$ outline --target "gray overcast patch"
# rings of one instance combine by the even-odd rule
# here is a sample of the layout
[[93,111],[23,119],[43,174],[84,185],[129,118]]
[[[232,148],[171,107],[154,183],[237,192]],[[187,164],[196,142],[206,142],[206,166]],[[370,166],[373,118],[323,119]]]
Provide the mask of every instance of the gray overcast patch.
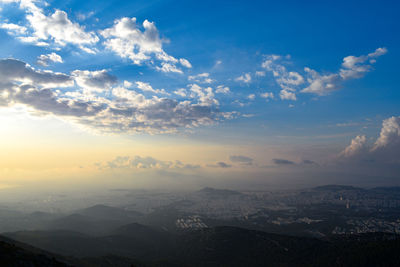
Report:
[[71,86],[73,80],[70,76],[63,74],[48,72],[41,72],[35,70],[25,63],[21,61],[14,59],[4,59],[0,61],[0,78],[2,82],[7,81],[21,81],[29,80],[33,83],[40,85],[51,84],[55,84],[59,86],[67,83]]
[[281,165],[293,165],[296,164],[292,161],[284,159],[272,159],[272,161],[274,164]]
[[250,165],[253,163],[253,159],[252,158],[240,155],[234,155],[230,156],[230,158],[231,163],[232,162],[241,163],[245,164]]
[[303,159],[302,164],[312,165],[313,164],[317,164],[317,163],[311,160],[306,160],[308,159],[304,160]]
[[211,164],[207,165],[208,167],[219,168],[229,168],[233,166],[224,162],[218,162],[215,164]]

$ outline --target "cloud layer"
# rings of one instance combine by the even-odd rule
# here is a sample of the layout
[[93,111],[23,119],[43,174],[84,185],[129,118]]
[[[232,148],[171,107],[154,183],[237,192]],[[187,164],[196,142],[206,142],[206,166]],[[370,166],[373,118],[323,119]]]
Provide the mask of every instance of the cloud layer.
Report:
[[[22,104],[30,107],[33,113],[55,115],[102,132],[115,133],[119,132],[126,133],[144,132],[153,133],[173,132],[181,128],[190,128],[212,123],[226,116],[219,110],[211,88],[203,88],[199,86],[191,85],[192,93],[190,99],[179,101],[175,99],[154,96],[147,98],[142,94],[132,89],[128,89],[118,83],[117,79],[104,70],[97,71],[77,70],[73,71],[69,74],[56,73],[48,71],[39,71],[21,61],[13,59],[0,60],[0,104],[4,106],[11,106],[17,104]],[[141,90],[152,88],[149,84],[137,83]]]
[[105,163],[98,163],[96,164],[99,169],[149,169],[147,170],[154,169],[159,169],[157,170],[166,169],[195,169],[201,166],[189,164],[185,164],[178,160],[174,161],[165,161],[156,159],[152,157],[148,157],[136,156],[132,157],[126,156],[118,156],[112,160]]

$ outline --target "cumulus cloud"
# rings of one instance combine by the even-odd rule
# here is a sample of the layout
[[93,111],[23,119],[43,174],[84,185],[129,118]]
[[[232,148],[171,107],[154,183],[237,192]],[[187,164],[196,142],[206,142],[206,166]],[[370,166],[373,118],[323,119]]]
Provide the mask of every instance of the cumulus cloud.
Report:
[[236,78],[235,77],[235,81],[246,83],[250,83],[252,79],[251,75],[249,74],[251,73],[246,73],[242,75]]
[[[363,77],[368,72],[372,70],[372,66],[376,61],[377,58],[387,53],[387,48],[377,48],[374,52],[364,55],[358,57],[354,56],[348,56],[344,58],[341,67],[338,72],[332,73],[320,73],[308,67],[305,67],[303,75],[297,72],[288,70],[285,65],[288,64],[289,57],[283,57],[279,55],[268,55],[261,65],[266,71],[271,72],[275,81],[281,89],[279,95],[282,100],[296,100],[298,90],[302,93],[310,93],[322,96],[341,88],[344,81],[351,79],[355,79]],[[257,76],[262,76],[260,72],[256,72]]]
[[266,92],[264,93],[263,93],[260,95],[261,97],[266,99],[269,100],[267,99],[272,99],[274,98],[274,94],[271,92]]
[[[136,91],[118,85],[116,78],[104,70],[94,71],[73,71],[70,75],[37,70],[21,61],[13,59],[0,60],[0,106],[11,106],[17,104],[27,105],[34,114],[48,114],[58,116],[92,130],[105,133],[135,133],[139,132],[158,133],[174,132],[181,128],[191,128],[214,123],[218,120],[225,118],[225,113],[219,111],[217,106],[218,102],[214,98],[212,88],[203,88],[193,85],[191,87],[192,101],[187,100],[181,101],[169,98],[161,98],[154,96],[148,98]],[[57,89],[62,88],[67,88],[61,91]]]
[[226,94],[230,93],[230,88],[226,86],[222,85],[218,85],[216,91],[214,92],[222,94]]
[[267,71],[271,72],[276,82],[280,86],[281,90],[279,95],[282,100],[297,100],[296,95],[296,87],[304,83],[304,77],[297,72],[292,71],[288,71],[284,65],[283,66],[281,62],[283,58],[278,55],[268,55],[263,63],[262,62],[262,67]]
[[367,140],[365,135],[359,135],[352,139],[350,145],[346,147],[344,151],[342,153],[343,156],[348,157],[354,156],[360,153],[367,152]]
[[326,74],[322,75],[316,71],[306,67],[304,70],[310,76],[307,78],[308,86],[300,91],[303,93],[311,93],[316,94],[321,96],[329,93],[332,91],[337,90],[340,88],[341,84],[341,79],[340,75],[335,73],[331,74]]
[[400,143],[400,117],[395,117],[393,116],[383,121],[382,126],[381,132],[372,149],[373,150],[383,149],[388,147],[389,146],[398,146]]
[[117,83],[117,78],[107,72],[107,70],[92,71],[86,70],[76,70],[71,73],[78,86],[91,93],[96,92],[100,93],[109,90],[113,85]]
[[269,55],[266,59],[262,64],[262,67],[268,71],[272,72],[273,75],[276,79],[277,83],[281,86],[295,85],[299,85],[303,83],[304,81],[303,77],[298,73],[293,71],[287,71],[286,67],[279,63],[278,63],[282,58],[281,56],[277,55]]
[[180,88],[180,89],[174,91],[174,94],[178,95],[182,97],[186,97],[187,96],[187,92],[184,88]]
[[157,29],[154,23],[147,20],[144,21],[141,26],[137,24],[137,20],[134,16],[133,18],[124,17],[114,21],[114,25],[100,32],[105,39],[104,44],[106,48],[114,52],[122,58],[130,59],[133,63],[139,65],[146,61],[154,59],[161,61],[161,66],[157,66],[156,69],[163,72],[167,72],[184,73],[175,65],[178,63],[187,68],[191,68],[191,65],[189,61],[183,58],[179,60],[172,56],[167,54],[163,49],[163,43],[168,42],[168,40],[161,38]]
[[2,25],[3,28],[8,28],[8,31],[12,31],[14,35],[17,35],[19,40],[41,46],[47,46],[51,44],[54,44],[58,46],[64,46],[68,44],[72,44],[89,53],[96,53],[90,47],[97,43],[99,40],[98,36],[93,32],[89,31],[77,23],[71,21],[65,11],[57,10],[52,14],[45,14],[44,10],[36,5],[35,1],[27,0],[22,0],[13,2],[19,3],[20,8],[26,12],[26,17],[27,25],[23,26],[16,26],[16,24]]
[[[136,22],[136,18],[129,18],[125,17],[114,21],[114,25],[110,28],[103,30],[100,34],[107,39],[104,43],[107,48],[113,51],[123,58],[128,58],[135,64],[140,64],[145,60],[150,59],[150,55],[154,54],[160,56],[165,54],[162,48],[163,41],[160,37],[157,29],[154,24],[146,20],[142,24],[144,31],[142,32]],[[170,58],[170,61],[176,62],[176,58]]]
[[253,159],[249,157],[241,155],[231,155],[229,159],[230,159],[231,162],[238,163],[246,165],[252,165],[253,163]]
[[[49,5],[45,2],[41,2],[33,0],[16,0],[14,1],[2,1],[7,4],[15,1],[25,12],[25,18],[24,25],[9,23],[4,23],[0,24],[0,28],[6,29],[8,33],[17,37],[20,41],[33,44],[39,46],[52,46],[56,48],[64,47],[69,44],[74,45],[86,52],[94,54],[98,52],[97,45],[100,40],[99,36],[104,38],[103,44],[105,48],[112,51],[121,57],[131,60],[135,64],[140,65],[144,62],[154,65],[154,59],[162,62],[154,68],[162,72],[184,73],[177,65],[178,64],[186,68],[192,68],[191,63],[187,59],[183,58],[178,59],[166,53],[163,48],[163,44],[170,41],[160,37],[159,32],[154,23],[144,19],[143,24],[137,24],[136,18],[131,18],[125,17],[115,20],[111,27],[98,31],[99,35],[93,31],[89,31],[83,26],[71,20],[66,12],[61,10],[56,9],[53,13],[48,13],[39,6],[44,5]],[[81,20],[87,18],[80,15]],[[87,15],[89,16],[93,15],[93,11]]]
[[387,48],[379,48],[372,52],[367,55],[363,55],[358,57],[354,56],[348,56],[343,59],[342,67],[340,70],[340,75],[343,80],[359,78],[365,75],[365,73],[370,71],[372,67],[371,65],[376,62],[376,58],[377,58],[387,53]]
[[138,88],[145,92],[149,92],[157,94],[161,94],[170,95],[163,89],[153,89],[153,87],[148,83],[143,82],[139,81],[137,81],[136,84],[137,88]]
[[39,56],[37,60],[37,64],[44,66],[48,66],[49,64],[53,62],[56,63],[63,63],[63,60],[61,56],[53,52],[49,54],[44,54]]
[[294,90],[287,88],[289,89],[282,89],[279,94],[279,95],[282,100],[293,100],[293,101],[297,100],[296,93],[295,95]]
[[209,84],[215,81],[211,78],[209,73],[200,73],[200,74],[188,76],[188,80],[191,81],[197,82],[198,83],[202,83]]
[[190,96],[192,98],[197,98],[200,104],[204,105],[205,106],[219,105],[219,103],[217,99],[215,99],[215,96],[211,87],[200,87],[200,86],[196,84],[193,84],[189,85],[191,93]]
[[365,135],[358,136],[351,140],[350,145],[345,148],[339,155],[339,159],[347,159],[349,160],[374,162],[383,163],[393,163],[400,164],[400,117],[393,116],[387,119],[383,120],[382,127],[379,135],[377,139],[373,144],[369,144]]
[[319,95],[324,95],[328,94],[333,91],[340,89],[342,85],[342,82],[351,79],[355,79],[363,77],[366,73],[372,70],[372,64],[376,63],[376,58],[377,58],[387,53],[387,48],[377,48],[374,52],[364,55],[358,57],[354,56],[348,56],[343,59],[342,65],[338,73],[321,74],[316,71],[306,67],[304,70],[308,75],[307,81],[309,85],[300,92],[307,93],[311,93]]

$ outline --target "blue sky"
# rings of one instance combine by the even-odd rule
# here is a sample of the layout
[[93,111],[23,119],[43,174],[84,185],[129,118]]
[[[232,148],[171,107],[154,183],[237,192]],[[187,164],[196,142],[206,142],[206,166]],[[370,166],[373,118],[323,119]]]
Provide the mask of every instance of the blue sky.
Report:
[[[274,152],[295,164],[305,157],[320,164],[332,165],[378,162],[377,170],[388,164],[396,170],[392,176],[398,176],[399,155],[395,152],[400,139],[399,116],[400,95],[398,87],[400,48],[398,11],[400,4],[392,1],[130,1],[61,1],[1,0],[0,5],[0,49],[3,98],[2,109],[25,109],[26,115],[45,117],[63,121],[68,132],[79,128],[89,135],[114,135],[128,142],[178,144],[183,137],[189,144],[227,145],[226,158],[214,161],[225,162],[235,150],[258,160],[258,165],[280,165],[274,159]],[[275,145],[282,145],[266,155],[257,150],[258,146],[271,148]],[[215,166],[211,162],[200,162],[205,166]],[[13,67],[13,74],[6,73]]]

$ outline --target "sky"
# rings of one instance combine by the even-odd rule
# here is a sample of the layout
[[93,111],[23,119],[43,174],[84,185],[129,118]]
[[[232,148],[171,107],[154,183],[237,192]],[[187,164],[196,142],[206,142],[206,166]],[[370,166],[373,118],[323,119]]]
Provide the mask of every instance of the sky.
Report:
[[336,183],[370,186],[400,185],[400,94],[398,86],[400,52],[399,21],[397,17],[400,5],[394,1],[110,1],[74,1],[0,0],[0,191],[77,188],[162,188],[175,189],[208,186],[250,189],[308,186]]

